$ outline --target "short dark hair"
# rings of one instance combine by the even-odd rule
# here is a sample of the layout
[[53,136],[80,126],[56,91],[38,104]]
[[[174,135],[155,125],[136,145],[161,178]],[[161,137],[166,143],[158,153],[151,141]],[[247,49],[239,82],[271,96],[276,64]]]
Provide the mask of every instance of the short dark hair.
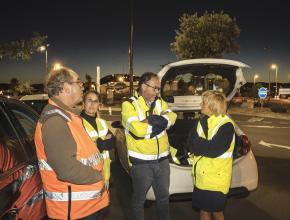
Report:
[[158,75],[156,73],[150,72],[146,72],[142,74],[139,79],[138,86],[138,92],[142,91],[141,90],[141,86],[142,84],[147,82],[151,80],[153,78],[158,78]]
[[100,104],[102,102],[100,93],[99,93],[95,90],[89,90],[84,94],[83,99],[84,102],[86,99],[87,95],[91,94],[95,94],[97,97]]
[[66,67],[62,67],[59,69],[50,71],[47,75],[46,77],[45,84],[45,89],[48,94],[49,99],[50,98],[53,97],[57,95],[63,90],[63,86],[65,82],[69,82],[73,80],[72,74],[74,71]]

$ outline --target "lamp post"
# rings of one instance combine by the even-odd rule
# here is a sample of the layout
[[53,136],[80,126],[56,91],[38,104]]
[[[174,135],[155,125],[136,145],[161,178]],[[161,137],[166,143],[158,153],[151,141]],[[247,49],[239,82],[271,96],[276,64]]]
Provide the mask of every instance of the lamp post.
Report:
[[268,97],[270,100],[271,92],[271,86],[270,77],[271,69],[269,69],[269,75],[268,79],[269,77],[268,81],[269,79],[268,84]]
[[133,14],[133,0],[130,0],[130,21],[129,32],[130,30],[129,37],[129,67],[130,85],[130,96],[131,96],[135,95],[133,93],[133,43],[134,31]]
[[48,68],[48,47],[51,45],[47,44],[46,45],[40,46],[39,49],[40,52],[44,52],[45,50],[45,68],[47,74]]
[[276,64],[272,64],[271,68],[274,69],[275,69],[276,75],[275,74],[276,78],[276,84],[275,95],[275,99],[277,97],[278,93],[277,81],[278,67]]
[[256,79],[260,76],[256,74],[255,74],[253,79],[254,83],[254,87],[255,87]]

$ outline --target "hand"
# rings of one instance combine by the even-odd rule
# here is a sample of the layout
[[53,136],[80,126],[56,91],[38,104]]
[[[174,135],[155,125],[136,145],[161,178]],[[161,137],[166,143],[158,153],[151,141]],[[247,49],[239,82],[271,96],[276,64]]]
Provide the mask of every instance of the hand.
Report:
[[107,139],[103,140],[100,138],[97,139],[97,147],[102,154],[103,150],[110,150],[114,148],[115,148],[116,140],[113,135],[110,139]]
[[168,121],[162,116],[158,115],[150,115],[148,118],[148,123],[152,126],[160,128],[164,129],[163,130],[167,128]]

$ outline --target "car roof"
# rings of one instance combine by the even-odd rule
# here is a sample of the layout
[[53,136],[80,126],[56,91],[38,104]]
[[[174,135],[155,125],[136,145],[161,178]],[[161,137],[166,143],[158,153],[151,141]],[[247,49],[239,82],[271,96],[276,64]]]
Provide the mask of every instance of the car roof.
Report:
[[23,101],[28,100],[48,100],[48,95],[46,94],[34,94],[32,95],[26,95],[20,98],[19,100]]
[[249,67],[248,65],[243,63],[239,61],[231,60],[227,59],[223,59],[207,58],[203,58],[199,59],[191,59],[183,60],[175,62],[174,62],[167,65],[174,66],[178,66],[190,64],[223,64],[232,65],[240,67]]
[[246,64],[239,61],[232,60],[228,59],[224,59],[208,58],[202,58],[198,59],[188,59],[175,62],[171,63],[168,64],[163,67],[158,74],[161,79],[165,73],[170,69],[173,67],[181,66],[185,65],[196,64],[220,64],[236,66],[242,68],[248,67],[249,68],[250,66]]

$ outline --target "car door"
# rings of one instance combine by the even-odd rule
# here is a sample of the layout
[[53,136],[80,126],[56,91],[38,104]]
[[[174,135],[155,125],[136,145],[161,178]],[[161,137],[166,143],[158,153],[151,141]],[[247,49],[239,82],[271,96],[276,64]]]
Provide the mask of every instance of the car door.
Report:
[[16,130],[13,125],[11,120],[10,120],[5,107],[2,102],[0,106],[0,216],[6,211],[17,198],[20,195],[17,195],[17,185],[21,174],[21,170],[25,168],[29,162],[29,155],[26,151],[20,137],[18,135]]
[[1,113],[0,121],[0,150],[1,154],[0,163],[1,172],[0,177],[1,180],[0,185],[0,216],[5,214],[4,218],[16,215],[21,218],[29,217],[39,219],[45,216],[45,207],[42,194],[43,194],[41,181],[37,165],[34,142],[34,132],[38,116],[36,113],[24,104],[16,101],[7,101],[1,103],[0,109]]

